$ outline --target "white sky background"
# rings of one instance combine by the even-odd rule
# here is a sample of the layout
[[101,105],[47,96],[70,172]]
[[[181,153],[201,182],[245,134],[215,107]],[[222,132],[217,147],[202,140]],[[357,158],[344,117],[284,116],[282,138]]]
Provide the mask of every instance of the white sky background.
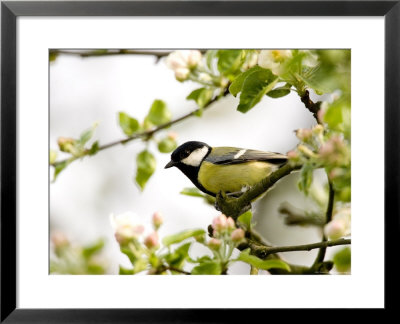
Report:
[[[110,271],[117,274],[119,264],[129,266],[127,259],[120,253],[109,222],[110,213],[134,212],[142,218],[144,223],[149,223],[152,214],[157,210],[163,213],[165,221],[160,231],[161,236],[190,228],[206,228],[218,212],[198,198],[183,196],[178,193],[185,187],[193,187],[190,181],[176,168],[165,170],[164,166],[169,160],[169,154],[158,153],[156,146],[152,143],[150,149],[157,159],[157,169],[142,193],[134,183],[136,154],[146,147],[143,141],[133,141],[125,146],[121,145],[99,152],[96,156],[77,161],[68,166],[50,186],[50,230],[61,230],[74,242],[81,244],[89,243],[103,236],[106,240],[106,256],[110,261]],[[117,123],[117,112],[123,111],[142,121],[154,99],[164,100],[176,118],[196,108],[196,103],[185,99],[190,92],[200,86],[190,82],[181,83],[175,80],[173,72],[166,67],[163,60],[156,64],[153,56],[124,55],[84,58],[61,54],[50,66],[50,147],[56,149],[58,136],[76,137],[95,122],[100,122],[94,137],[102,145],[125,137]],[[202,118],[191,117],[156,136],[161,137],[171,130],[178,133],[178,145],[190,140],[204,141],[212,146],[233,146],[286,153],[297,145],[297,139],[293,131],[299,128],[308,128],[316,123],[311,114],[304,106],[295,92],[285,97],[278,99],[265,98],[246,115],[236,111],[238,100],[230,95],[222,99],[203,114]],[[320,234],[316,228],[290,227],[283,224],[284,218],[276,211],[280,203],[287,201],[298,207],[309,206],[302,195],[295,189],[298,175],[294,174],[281,181],[254,209],[259,232],[274,245],[288,245],[315,242],[320,239]],[[285,255],[289,261],[300,264],[311,264],[317,250],[309,252],[292,252]],[[248,273],[247,265],[237,264],[230,273]]]

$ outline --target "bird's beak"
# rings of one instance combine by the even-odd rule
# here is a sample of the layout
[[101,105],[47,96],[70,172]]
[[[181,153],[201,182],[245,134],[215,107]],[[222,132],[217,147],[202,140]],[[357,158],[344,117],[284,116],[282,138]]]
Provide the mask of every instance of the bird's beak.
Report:
[[178,163],[176,162],[175,162],[171,160],[171,161],[166,164],[164,168],[166,169],[174,166]]

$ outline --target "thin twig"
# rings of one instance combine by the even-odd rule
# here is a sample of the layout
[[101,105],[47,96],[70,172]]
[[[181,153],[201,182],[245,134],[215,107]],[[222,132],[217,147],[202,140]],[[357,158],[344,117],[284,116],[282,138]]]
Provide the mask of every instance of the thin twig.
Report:
[[309,92],[308,90],[305,90],[304,94],[300,97],[305,106],[313,115],[317,122],[318,123],[320,123],[318,119],[318,111],[320,110],[321,102],[319,101],[315,103],[310,99]]
[[51,50],[51,53],[55,54],[70,55],[79,56],[83,58],[92,57],[108,56],[117,55],[143,55],[154,56],[158,59],[165,56],[169,55],[172,51],[167,51],[145,50],[128,50],[124,49],[114,50],[103,50],[89,50],[85,51],[77,50]]
[[[332,183],[328,180],[329,188],[329,195],[328,204],[326,212],[326,216],[325,223],[329,223],[332,219],[333,208],[334,198],[334,191]],[[326,247],[321,247],[317,256],[314,262],[313,266],[318,266],[316,265],[324,261],[326,251]],[[327,241],[327,237],[323,234],[322,242],[320,243],[323,243]]]
[[335,240],[331,241],[323,241],[315,243],[300,245],[291,246],[271,247],[265,246],[260,244],[253,241],[247,241],[247,247],[250,247],[253,253],[260,258],[265,259],[268,255],[283,252],[307,251],[320,248],[318,249],[341,245],[347,245],[351,244],[351,239],[342,239]]
[[[141,138],[149,138],[161,130],[165,129],[186,119],[192,116],[195,116],[199,111],[208,109],[211,105],[219,99],[219,96],[217,96],[209,102],[204,108],[200,109],[200,108],[186,114],[176,119],[158,126],[156,128],[138,133],[132,136],[105,144],[98,148],[98,152],[120,144],[125,144],[131,141]],[[78,159],[73,157],[72,157],[66,159],[55,162],[51,165],[55,167],[60,164],[72,159]],[[88,152],[77,158],[81,158],[88,155],[90,151],[86,151]],[[223,95],[225,96],[230,92],[225,91]]]

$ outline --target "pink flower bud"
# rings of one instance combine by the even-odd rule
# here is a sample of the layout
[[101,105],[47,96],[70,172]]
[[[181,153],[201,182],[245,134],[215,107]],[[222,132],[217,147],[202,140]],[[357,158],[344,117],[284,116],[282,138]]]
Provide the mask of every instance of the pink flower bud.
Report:
[[235,221],[230,217],[228,217],[227,220],[227,228],[231,230],[235,229],[236,228],[235,223]]
[[296,131],[296,135],[298,138],[299,139],[303,141],[306,141],[312,138],[312,130],[308,129],[299,129]]
[[239,228],[235,229],[231,234],[231,238],[233,242],[239,242],[243,240],[245,234],[243,230]]
[[346,223],[341,219],[335,219],[330,222],[324,227],[324,232],[327,237],[331,239],[337,239],[345,235],[346,231]]
[[299,158],[299,154],[295,151],[294,150],[287,152],[287,157],[290,159],[295,160]]
[[155,212],[152,217],[152,222],[155,229],[158,229],[163,223],[163,218],[161,213],[159,212]]
[[52,243],[53,243],[55,248],[57,249],[69,245],[69,242],[67,238],[64,233],[60,232],[61,231],[57,231],[53,233],[52,232],[51,239]]
[[211,249],[215,250],[219,249],[219,246],[220,248],[222,242],[221,241],[221,240],[214,238],[213,238],[209,240],[208,245]]
[[212,225],[213,229],[218,232],[225,230],[227,227],[227,218],[224,214],[220,214],[218,217],[214,218]]
[[159,240],[157,232],[153,232],[145,238],[144,243],[145,244],[147,248],[151,249],[159,246]]
[[58,140],[58,144],[61,151],[69,153],[72,153],[74,149],[75,142],[76,142],[74,138],[59,137]]

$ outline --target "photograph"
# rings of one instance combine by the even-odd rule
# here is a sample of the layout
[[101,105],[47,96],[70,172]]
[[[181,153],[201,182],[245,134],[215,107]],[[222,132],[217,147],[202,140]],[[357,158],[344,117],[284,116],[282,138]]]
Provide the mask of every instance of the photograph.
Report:
[[351,82],[352,50],[348,48],[103,48],[49,48],[48,53],[49,153],[49,197],[48,272],[52,275],[351,275]]

